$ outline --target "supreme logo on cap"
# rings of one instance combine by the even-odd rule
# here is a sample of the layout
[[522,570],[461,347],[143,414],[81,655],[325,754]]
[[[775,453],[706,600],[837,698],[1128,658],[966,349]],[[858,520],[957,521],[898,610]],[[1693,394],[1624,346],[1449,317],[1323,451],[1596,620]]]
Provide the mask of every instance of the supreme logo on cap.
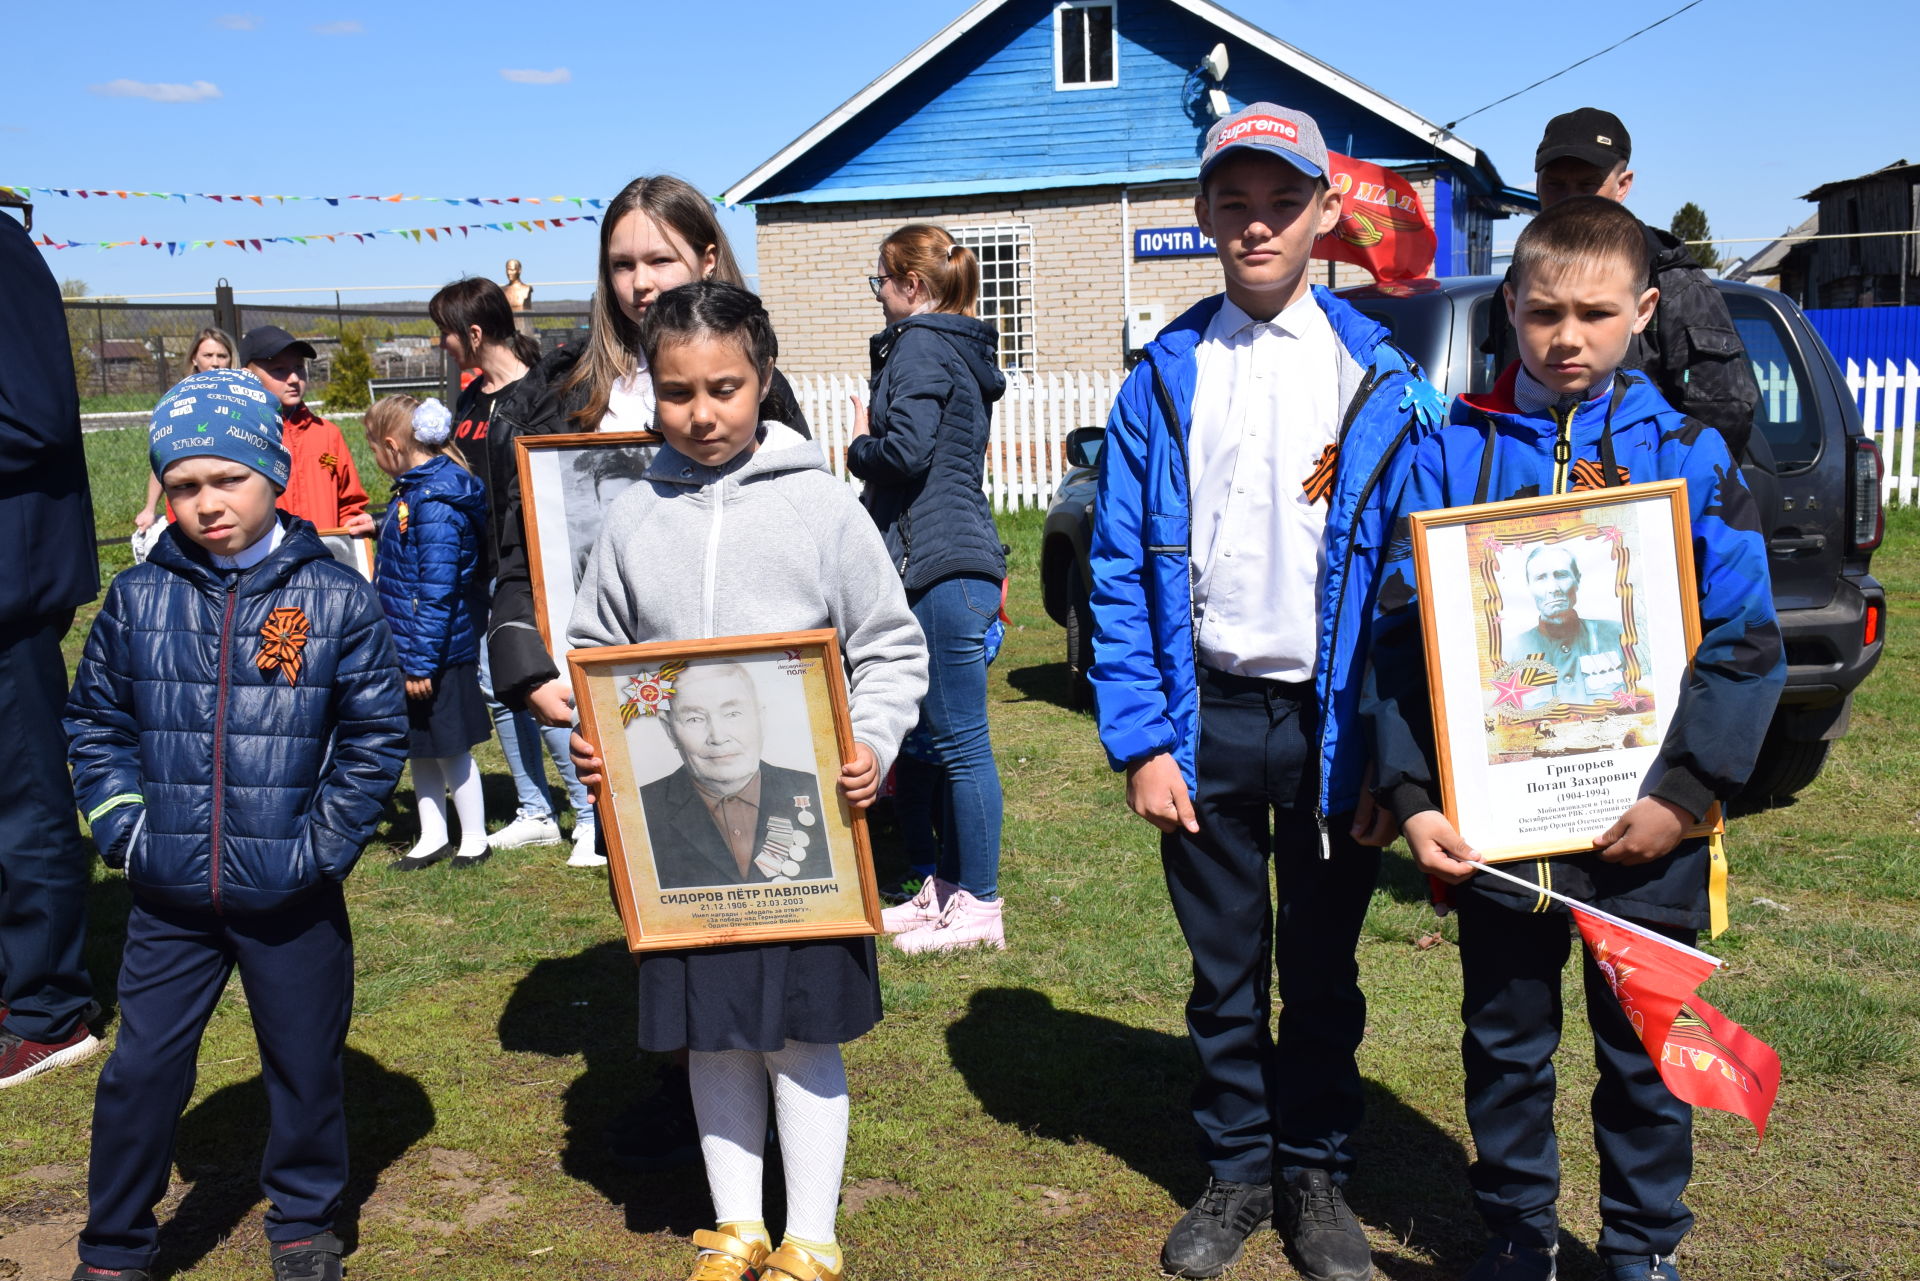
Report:
[[1259,115],[1238,121],[1223,131],[1213,147],[1216,152],[1234,144],[1251,140],[1281,141],[1299,144],[1299,128],[1294,122],[1270,115]]

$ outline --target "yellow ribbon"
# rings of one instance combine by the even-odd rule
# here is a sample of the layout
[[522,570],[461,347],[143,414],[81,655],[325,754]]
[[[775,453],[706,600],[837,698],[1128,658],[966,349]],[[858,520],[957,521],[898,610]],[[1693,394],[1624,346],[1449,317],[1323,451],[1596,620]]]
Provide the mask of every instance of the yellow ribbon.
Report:
[[1727,900],[1728,862],[1723,834],[1715,834],[1709,837],[1710,878],[1709,889],[1710,924],[1709,938],[1718,938],[1728,927]]

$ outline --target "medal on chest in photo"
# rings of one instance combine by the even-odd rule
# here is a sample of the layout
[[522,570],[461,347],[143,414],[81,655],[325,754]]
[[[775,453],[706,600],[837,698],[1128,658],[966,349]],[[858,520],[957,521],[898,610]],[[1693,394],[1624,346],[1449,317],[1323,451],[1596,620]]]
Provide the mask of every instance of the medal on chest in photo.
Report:
[[770,814],[767,819],[765,840],[753,863],[769,881],[780,883],[799,877],[813,840],[807,830],[818,821],[811,808],[811,797],[796,794],[792,799],[792,814]]

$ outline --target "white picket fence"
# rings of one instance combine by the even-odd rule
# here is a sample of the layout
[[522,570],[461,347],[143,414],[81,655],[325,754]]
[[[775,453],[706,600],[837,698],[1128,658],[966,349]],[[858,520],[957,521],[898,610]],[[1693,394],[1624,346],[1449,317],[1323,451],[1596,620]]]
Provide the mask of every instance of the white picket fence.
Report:
[[[993,410],[984,487],[996,510],[1005,512],[1047,507],[1066,469],[1065,440],[1069,432],[1081,426],[1104,426],[1125,375],[1120,371],[1075,371],[1038,374],[1008,373],[1006,393]],[[847,479],[845,455],[854,420],[853,401],[867,402],[867,381],[864,377],[836,374],[795,376],[791,382],[816,439],[823,445],[834,473]]]
[[1878,446],[1884,464],[1883,501],[1905,505],[1913,503],[1920,492],[1920,472],[1916,471],[1916,433],[1920,433],[1920,370],[1913,361],[1857,362],[1850,358],[1845,361],[1845,379],[1860,408],[1864,433]]

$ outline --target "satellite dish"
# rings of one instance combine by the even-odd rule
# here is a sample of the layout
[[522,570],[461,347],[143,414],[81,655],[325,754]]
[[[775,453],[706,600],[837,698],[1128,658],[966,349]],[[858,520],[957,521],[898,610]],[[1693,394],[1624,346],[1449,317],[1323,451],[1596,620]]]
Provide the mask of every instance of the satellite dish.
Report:
[[1231,105],[1227,95],[1221,89],[1215,88],[1207,91],[1207,101],[1210,112],[1217,119],[1223,119],[1231,113]]
[[1229,65],[1228,47],[1222,42],[1216,44],[1204,60],[1201,68],[1216,83],[1222,82],[1228,73]]

